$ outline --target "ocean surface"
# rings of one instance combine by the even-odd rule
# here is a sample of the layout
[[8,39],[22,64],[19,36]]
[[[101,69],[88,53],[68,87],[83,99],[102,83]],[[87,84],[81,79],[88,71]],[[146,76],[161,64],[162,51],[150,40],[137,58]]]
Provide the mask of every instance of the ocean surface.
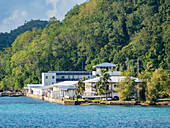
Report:
[[104,128],[102,127],[111,128],[122,127],[122,128],[126,127],[133,128],[151,127],[156,128],[170,128],[170,106],[144,106],[96,106],[95,105],[89,106],[79,106],[81,105],[73,106],[65,106],[36,99],[25,97],[0,97],[0,128],[23,128],[27,127],[40,128],[50,128],[57,127],[66,128],[64,127],[71,128],[94,128],[92,127],[99,128]]

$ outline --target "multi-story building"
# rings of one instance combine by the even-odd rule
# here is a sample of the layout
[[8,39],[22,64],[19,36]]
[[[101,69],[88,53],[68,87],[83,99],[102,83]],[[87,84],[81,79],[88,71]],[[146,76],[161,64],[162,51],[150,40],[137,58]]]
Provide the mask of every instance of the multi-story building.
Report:
[[49,71],[46,73],[42,73],[42,84],[43,86],[50,85],[63,81],[78,81],[78,80],[83,78],[84,77],[88,78],[92,78],[92,72],[84,71]]
[[[124,80],[126,76],[111,76],[107,83],[105,84],[107,84],[106,87],[106,91],[107,95],[114,97],[115,96],[119,96],[118,92],[115,91],[115,89],[119,82],[120,82]],[[98,77],[88,80],[84,81],[85,85],[85,90],[84,94],[88,97],[89,96],[95,96],[96,94],[95,90],[96,84],[100,79],[100,77]],[[137,86],[137,84],[141,81],[137,78],[133,77],[130,78],[133,79],[134,79]],[[104,96],[105,98],[105,95]]]

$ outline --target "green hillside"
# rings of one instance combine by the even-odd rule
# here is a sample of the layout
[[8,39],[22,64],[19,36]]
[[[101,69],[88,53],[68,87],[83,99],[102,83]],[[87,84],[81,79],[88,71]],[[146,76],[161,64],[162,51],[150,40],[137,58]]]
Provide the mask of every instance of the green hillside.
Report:
[[2,89],[16,89],[21,88],[28,83],[41,83],[41,72],[49,71],[58,69],[57,64],[59,60],[59,69],[62,70],[81,70],[82,60],[85,66],[85,70],[92,70],[91,66],[97,64],[104,62],[109,62],[118,64],[118,68],[122,71],[127,69],[125,62],[129,58],[129,65],[134,66],[133,76],[136,76],[136,67],[137,59],[139,57],[140,71],[144,70],[150,66],[153,70],[161,67],[166,70],[168,70],[170,66],[169,62],[170,58],[170,34],[169,15],[170,7],[169,9],[170,1],[168,0],[91,0],[81,5],[77,5],[67,13],[65,19],[61,22],[52,17],[47,26],[43,29],[39,29],[31,31],[27,31],[17,37],[17,38],[13,43],[11,48],[7,48],[2,52],[0,54],[0,84]]
[[48,22],[46,21],[34,20],[30,20],[32,21],[29,21],[23,25],[18,27],[19,28],[10,31],[10,33],[0,33],[0,50],[3,50],[3,48],[10,47],[11,47],[11,44],[15,41],[16,37],[22,33],[24,33],[26,31],[32,31],[33,27],[34,29],[37,28],[43,28],[41,29],[45,28],[45,27]]

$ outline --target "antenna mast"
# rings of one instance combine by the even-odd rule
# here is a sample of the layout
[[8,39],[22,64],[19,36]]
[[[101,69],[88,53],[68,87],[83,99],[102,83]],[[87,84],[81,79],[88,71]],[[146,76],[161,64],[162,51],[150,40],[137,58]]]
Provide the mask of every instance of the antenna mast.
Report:
[[139,57],[137,60],[137,75],[139,75]]
[[59,59],[57,57],[58,64],[57,67],[59,72]]

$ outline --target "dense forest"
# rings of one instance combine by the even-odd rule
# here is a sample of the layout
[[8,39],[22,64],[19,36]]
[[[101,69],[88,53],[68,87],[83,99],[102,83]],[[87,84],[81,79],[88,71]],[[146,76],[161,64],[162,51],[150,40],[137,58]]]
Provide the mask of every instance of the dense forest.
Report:
[[[170,1],[168,0],[90,0],[83,4],[77,5],[67,13],[64,20],[60,22],[54,17],[50,19],[50,20],[44,29],[34,29],[31,31],[27,31],[19,35],[12,44],[11,48],[9,47],[0,53],[0,85],[1,89],[19,89],[29,83],[41,83],[41,73],[46,71],[61,70],[81,70],[82,59],[85,66],[85,70],[92,71],[92,65],[98,64],[104,62],[109,62],[117,64],[118,69],[122,71],[127,69],[129,65],[134,67],[131,75],[136,76],[137,74],[137,59],[139,59],[139,72],[143,71],[149,68],[150,71],[160,68],[162,68],[167,71],[170,67],[169,61],[170,59],[170,28],[169,21],[170,7],[169,9]],[[59,62],[59,68],[58,65],[58,60]]]
[[3,50],[3,48],[10,47],[12,46],[10,45],[14,42],[18,35],[27,31],[32,31],[32,29],[36,28],[40,29],[38,28],[42,28],[42,29],[46,27],[44,26],[46,26],[48,22],[47,21],[35,20],[30,20],[32,21],[25,22],[25,24],[21,26],[20,26],[16,29],[10,31],[10,33],[0,33],[0,50]]

